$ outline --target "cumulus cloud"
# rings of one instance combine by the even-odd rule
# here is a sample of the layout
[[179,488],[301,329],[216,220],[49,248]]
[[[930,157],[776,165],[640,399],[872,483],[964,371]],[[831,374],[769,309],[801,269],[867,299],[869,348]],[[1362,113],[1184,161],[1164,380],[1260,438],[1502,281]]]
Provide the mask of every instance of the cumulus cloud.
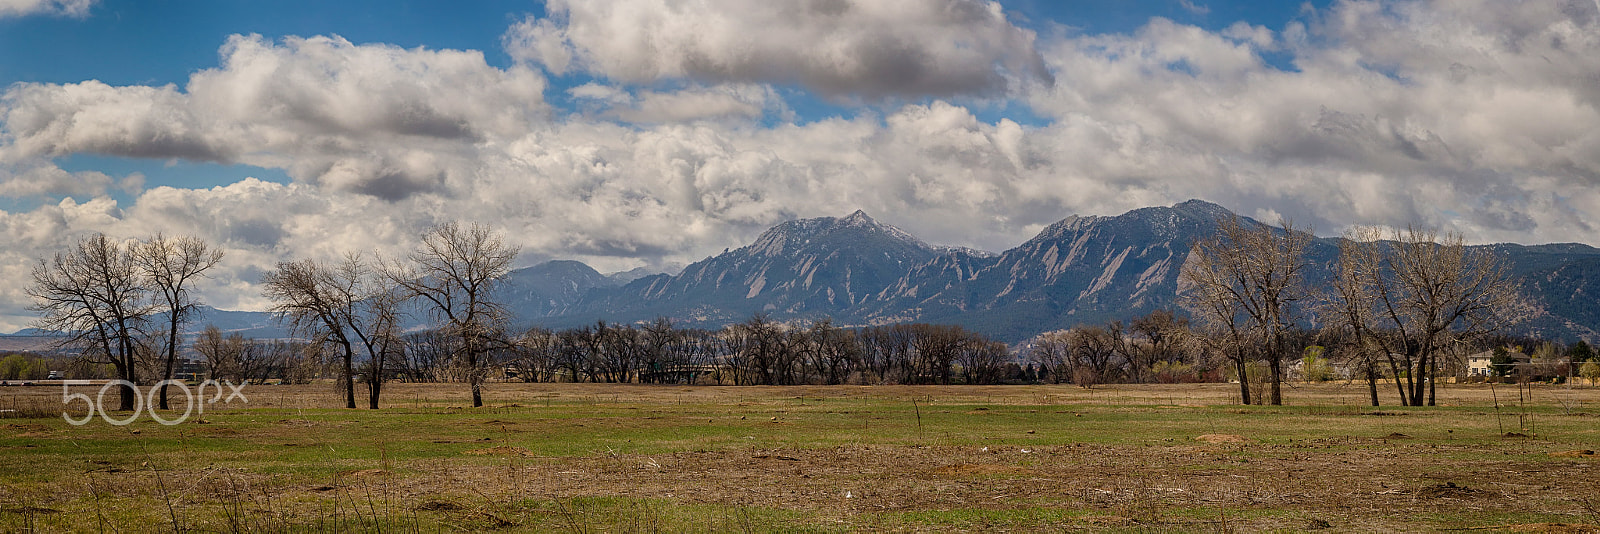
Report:
[[94,80],[65,85],[24,83],[15,85],[0,98],[4,106],[5,136],[13,140],[0,156],[11,161],[31,157],[57,157],[81,152],[131,157],[178,158],[206,161],[230,161],[234,159],[233,151],[224,140],[214,138],[200,122],[189,105],[189,98],[171,85],[156,87],[139,86],[113,87]]
[[1179,0],[1179,5],[1185,10],[1196,15],[1204,15],[1209,14],[1210,8],[1205,5],[1196,3],[1191,0]]
[[590,83],[567,90],[569,94],[582,105],[600,116],[631,123],[671,123],[726,119],[758,119],[772,112],[781,114],[786,111],[782,100],[770,86],[751,84],[733,84],[710,87],[690,87],[673,91],[638,90],[636,95],[616,87]]
[[[1589,230],[1599,219],[1600,151],[1600,87],[1592,82],[1600,63],[1600,4],[1576,0],[1507,4],[1490,1],[1342,2],[1277,31],[1237,23],[1218,33],[1157,18],[1131,35],[1070,35],[1043,46],[1047,61],[1063,82],[1028,96],[1031,107],[1056,119],[1045,133],[1076,125],[1114,125],[1151,141],[1142,152],[1149,162],[1177,159],[1164,173],[1124,175],[1132,187],[1162,187],[1170,198],[1195,193],[1246,211],[1272,208],[1335,233],[1349,223],[1426,224],[1466,232],[1473,240],[1592,240]],[[1289,52],[1293,69],[1278,69],[1261,59],[1266,50]]]
[[68,172],[50,164],[36,162],[15,172],[0,166],[0,196],[15,198],[39,197],[43,198],[90,197],[103,195],[112,189],[136,195],[143,187],[144,176],[136,172],[119,179],[97,171]]
[[466,156],[474,145],[523,132],[546,115],[543,76],[525,67],[500,69],[488,66],[479,51],[406,49],[385,45],[355,45],[339,37],[286,38],[276,43],[257,36],[232,36],[221,49],[222,66],[194,73],[186,87],[110,86],[94,80],[69,84],[17,83],[0,98],[0,118],[4,118],[0,164],[80,153],[247,164],[288,169],[295,179],[391,199],[436,189],[446,174],[438,159]]
[[96,0],[0,0],[0,19],[33,15],[47,15],[81,17],[86,15]]
[[547,3],[545,18],[531,17],[513,26],[504,37],[505,48],[517,59],[540,65],[552,73],[582,72],[626,83],[648,83],[660,80],[686,79],[710,82],[796,84],[828,96],[865,98],[982,95],[998,95],[1027,81],[1053,81],[1034,45],[1035,33],[1012,25],[998,3],[978,0],[754,0],[578,2],[559,0]]

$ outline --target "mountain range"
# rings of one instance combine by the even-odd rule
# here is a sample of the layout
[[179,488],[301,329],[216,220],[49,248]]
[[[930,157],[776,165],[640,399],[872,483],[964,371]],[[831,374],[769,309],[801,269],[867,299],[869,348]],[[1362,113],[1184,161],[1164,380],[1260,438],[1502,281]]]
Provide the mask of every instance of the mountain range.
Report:
[[[839,325],[874,325],[907,322],[958,324],[1003,341],[1018,342],[1045,331],[1144,315],[1157,309],[1176,308],[1179,274],[1193,244],[1215,232],[1219,220],[1236,215],[1216,204],[1193,200],[1166,207],[1141,208],[1116,216],[1072,216],[1051,225],[1021,245],[997,254],[969,249],[931,245],[894,226],[878,222],[861,210],[844,217],[825,217],[784,222],[763,233],[752,243],[693,263],[675,274],[630,272],[605,275],[578,261],[558,260],[512,271],[500,295],[520,322],[555,328],[580,326],[598,321],[629,323],[670,316],[678,325],[716,328],[763,312],[775,320],[832,318]],[[1477,245],[1505,259],[1536,311],[1512,333],[1565,341],[1580,339],[1600,342],[1600,249],[1580,244],[1516,245]],[[203,319],[226,330],[264,337],[284,336],[267,313],[208,310]],[[1326,279],[1337,256],[1338,238],[1315,238],[1307,249],[1310,284]]]
[[[899,228],[876,221],[860,210],[844,218],[827,217],[789,221],[773,227],[749,245],[695,262],[676,275],[656,274],[618,285],[606,284],[599,273],[574,264],[563,288],[586,287],[582,291],[541,292],[536,299],[511,300],[514,311],[526,320],[554,328],[578,326],[600,320],[629,323],[666,316],[683,325],[718,327],[764,312],[776,320],[830,318],[842,325],[873,325],[909,322],[957,324],[1008,342],[1022,341],[1040,332],[1144,315],[1157,309],[1176,309],[1178,276],[1193,244],[1215,233],[1219,220],[1237,216],[1219,205],[1193,199],[1173,206],[1137,209],[1118,216],[1072,216],[1051,225],[1023,244],[998,254],[927,244]],[[1513,333],[1559,340],[1600,340],[1600,249],[1583,244],[1475,245],[1505,259],[1534,307],[1534,314],[1514,327]],[[1338,255],[1338,238],[1315,238],[1307,248],[1309,283],[1316,287],[1328,278]]]

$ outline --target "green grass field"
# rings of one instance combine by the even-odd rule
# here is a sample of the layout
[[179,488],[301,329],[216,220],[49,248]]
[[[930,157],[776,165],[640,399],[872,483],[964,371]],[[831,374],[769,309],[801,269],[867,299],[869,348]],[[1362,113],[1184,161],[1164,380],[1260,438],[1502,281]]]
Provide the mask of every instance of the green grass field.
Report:
[[1367,407],[1360,385],[1296,386],[1281,407],[1231,405],[1229,385],[910,387],[703,387],[572,384],[490,384],[488,408],[467,408],[462,384],[393,384],[380,411],[338,409],[332,386],[251,386],[248,404],[218,405],[178,426],[159,425],[146,416],[120,428],[98,420],[76,427],[60,418],[60,387],[0,388],[0,437],[0,531],[575,531],[579,532],[844,531],[1305,531],[1423,531],[1466,529],[1600,532],[1600,462],[1591,451],[1600,448],[1600,388],[1462,385],[1440,390],[1441,407]]

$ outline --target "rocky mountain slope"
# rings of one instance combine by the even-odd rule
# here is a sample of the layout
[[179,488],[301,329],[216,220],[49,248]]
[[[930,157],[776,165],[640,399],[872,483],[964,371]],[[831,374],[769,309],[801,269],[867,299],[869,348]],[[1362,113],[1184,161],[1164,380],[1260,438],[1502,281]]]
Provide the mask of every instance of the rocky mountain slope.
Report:
[[940,251],[897,228],[876,221],[860,210],[844,218],[828,217],[790,221],[771,228],[748,246],[724,252],[688,266],[675,276],[659,275],[640,278],[614,290],[594,291],[567,312],[562,319],[633,321],[666,314],[688,323],[722,324],[741,320],[758,311],[781,317],[844,317],[909,270],[936,257]]
[[[619,288],[596,288],[565,312],[531,320],[558,327],[600,320],[631,322],[669,315],[682,323],[713,327],[743,320],[754,313],[767,313],[777,319],[831,317],[843,325],[866,325],[916,321],[960,324],[1006,341],[1018,341],[1044,331],[1143,315],[1156,309],[1176,307],[1179,273],[1193,243],[1214,233],[1218,220],[1235,215],[1216,204],[1194,200],[1172,206],[1144,208],[1115,216],[1067,217],[1016,248],[997,254],[929,245],[896,228],[875,221],[860,211],[846,217],[791,221],[772,228],[753,244],[694,263],[676,276],[660,275],[642,278]],[[1521,245],[1497,244],[1484,247],[1507,260],[1540,312],[1518,328],[1523,332],[1559,339],[1595,338],[1600,327],[1600,311],[1595,311],[1594,295],[1600,292],[1600,249],[1580,244]],[[1308,280],[1314,287],[1325,282],[1337,253],[1337,238],[1319,238],[1310,243]]]

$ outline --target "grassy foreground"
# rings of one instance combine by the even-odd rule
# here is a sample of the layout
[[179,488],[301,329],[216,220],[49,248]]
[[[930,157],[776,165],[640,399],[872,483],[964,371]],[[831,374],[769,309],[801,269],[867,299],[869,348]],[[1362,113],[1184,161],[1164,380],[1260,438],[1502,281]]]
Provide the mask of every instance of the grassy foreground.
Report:
[[164,426],[144,415],[128,426],[66,424],[60,416],[60,387],[0,388],[0,430],[0,531],[574,531],[579,532],[1103,530],[1118,531],[1426,531],[1450,529],[1600,532],[1600,404],[1600,388],[1449,385],[1435,408],[1367,407],[1360,385],[1299,386],[1286,392],[1288,407],[1229,406],[1233,386],[1218,384],[1168,386],[712,387],[568,384],[490,384],[490,408],[467,408],[464,386],[394,384],[381,411],[338,409],[331,386],[251,386],[248,404],[215,405],[182,425]]

